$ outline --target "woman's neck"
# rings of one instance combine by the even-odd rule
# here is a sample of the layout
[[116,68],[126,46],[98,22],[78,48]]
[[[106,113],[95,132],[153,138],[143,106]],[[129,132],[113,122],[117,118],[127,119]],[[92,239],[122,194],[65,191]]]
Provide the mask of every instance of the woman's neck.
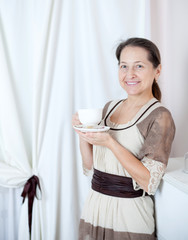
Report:
[[134,107],[140,107],[144,105],[150,100],[155,97],[152,95],[144,97],[140,98],[142,97],[131,96],[128,96],[128,99],[127,97],[126,102],[127,106]]

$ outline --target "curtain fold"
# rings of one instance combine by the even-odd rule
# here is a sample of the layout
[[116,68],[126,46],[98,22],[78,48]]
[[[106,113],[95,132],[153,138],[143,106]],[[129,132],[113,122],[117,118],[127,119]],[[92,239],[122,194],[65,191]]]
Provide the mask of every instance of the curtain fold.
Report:
[[[20,123],[19,114],[19,110],[16,105],[16,99],[15,92],[13,86],[13,76],[11,62],[9,58],[8,46],[6,46],[6,37],[3,31],[2,21],[1,21],[0,43],[1,61],[0,96],[0,110],[1,133],[2,149],[4,157],[4,161],[0,163],[0,171],[1,185],[7,187],[17,187],[23,184],[28,177],[31,176],[31,170],[23,136],[22,128]],[[19,138],[19,143],[15,144],[18,140]],[[14,180],[17,181],[19,182],[14,182]]]

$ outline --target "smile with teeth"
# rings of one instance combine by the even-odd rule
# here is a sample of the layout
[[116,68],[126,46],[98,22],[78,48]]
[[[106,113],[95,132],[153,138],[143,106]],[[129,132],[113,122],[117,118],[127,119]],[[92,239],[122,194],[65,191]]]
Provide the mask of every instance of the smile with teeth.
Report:
[[135,85],[139,83],[139,81],[126,81],[126,84],[129,85]]

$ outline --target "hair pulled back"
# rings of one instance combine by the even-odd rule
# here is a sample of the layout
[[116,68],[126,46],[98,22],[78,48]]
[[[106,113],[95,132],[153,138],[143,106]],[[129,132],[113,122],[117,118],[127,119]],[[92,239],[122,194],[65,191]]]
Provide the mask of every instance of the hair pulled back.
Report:
[[[157,68],[161,62],[161,59],[159,50],[155,44],[149,40],[144,38],[130,38],[120,43],[116,50],[116,56],[119,64],[120,60],[120,56],[123,49],[128,46],[135,47],[140,47],[144,49],[148,52],[148,59],[152,64],[154,68]],[[162,96],[161,91],[157,82],[156,79],[154,79],[152,87],[152,92],[154,97],[160,101]]]

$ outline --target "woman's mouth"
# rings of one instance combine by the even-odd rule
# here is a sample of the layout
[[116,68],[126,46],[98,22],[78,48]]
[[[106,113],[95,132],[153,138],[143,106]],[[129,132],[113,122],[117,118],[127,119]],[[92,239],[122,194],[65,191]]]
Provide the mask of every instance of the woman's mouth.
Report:
[[140,82],[138,81],[126,81],[125,83],[129,86],[133,86],[138,84]]

